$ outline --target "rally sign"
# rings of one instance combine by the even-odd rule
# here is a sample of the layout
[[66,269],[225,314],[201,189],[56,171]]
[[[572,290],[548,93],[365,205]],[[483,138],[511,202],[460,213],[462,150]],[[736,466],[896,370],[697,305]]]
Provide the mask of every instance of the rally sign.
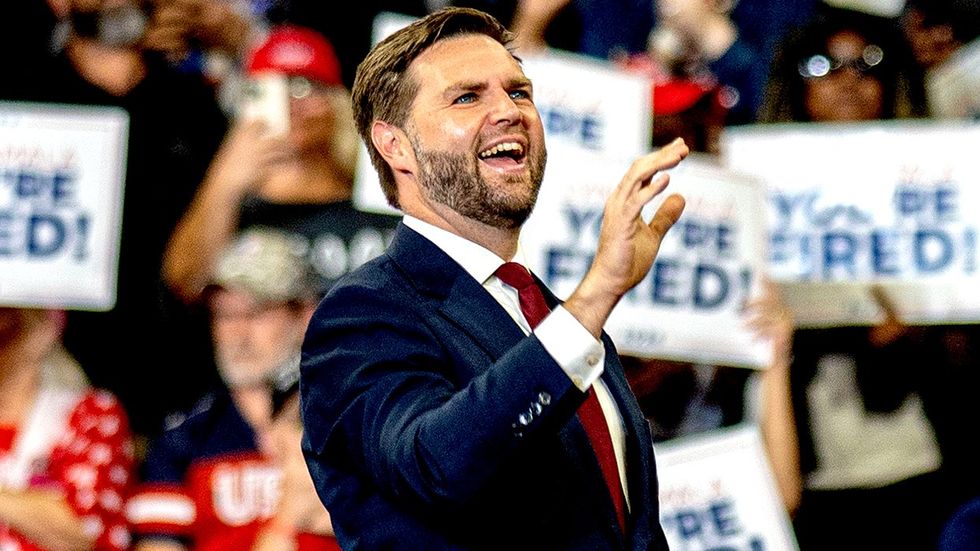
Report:
[[722,144],[726,166],[761,178],[767,184],[767,215],[770,237],[770,270],[774,279],[785,283],[786,298],[795,311],[800,325],[873,323],[881,314],[868,289],[873,285],[884,287],[899,316],[907,322],[936,323],[980,320],[980,292],[977,285],[977,237],[980,226],[980,167],[975,149],[980,140],[980,124],[915,121],[836,124],[789,124],[728,128]]
[[[605,327],[622,354],[734,366],[763,367],[769,363],[771,353],[768,341],[758,339],[747,328],[742,317],[746,302],[759,291],[759,279],[764,275],[766,234],[762,214],[764,194],[756,182],[723,169],[709,158],[693,154],[671,172],[670,188],[643,211],[647,221],[667,193],[680,193],[688,203],[679,221],[666,235],[655,263],[647,276],[618,303]],[[632,159],[614,161],[579,153],[549,166],[536,208],[522,231],[521,245],[530,267],[561,298],[567,298],[582,280],[590,266],[597,248],[605,200],[626,172]]]
[[[649,80],[639,75],[615,69],[608,64],[585,56],[554,50],[524,56],[518,51],[525,73],[533,82],[534,101],[542,120],[549,149],[549,166],[562,163],[579,152],[603,156],[634,157],[648,150],[652,131],[652,121]],[[367,210],[390,212],[366,149],[362,147],[355,178],[355,204]],[[379,41],[415,19],[401,14],[382,13],[374,21],[374,42]]]
[[121,211],[129,115],[124,110],[110,107],[69,106],[0,102],[0,305],[95,310],[109,310],[115,302]]
[[584,56],[558,50],[548,50],[540,54],[523,56],[524,71],[534,84],[534,101],[541,116],[548,145],[561,147],[564,152],[574,155],[576,151],[605,157],[628,158],[639,156],[649,150],[652,131],[651,88],[649,79],[637,74],[617,69],[608,63]]
[[655,445],[658,474],[661,522],[671,549],[677,551],[796,551],[798,546],[788,515],[782,503],[758,429],[755,425],[744,424],[706,433],[678,438]]

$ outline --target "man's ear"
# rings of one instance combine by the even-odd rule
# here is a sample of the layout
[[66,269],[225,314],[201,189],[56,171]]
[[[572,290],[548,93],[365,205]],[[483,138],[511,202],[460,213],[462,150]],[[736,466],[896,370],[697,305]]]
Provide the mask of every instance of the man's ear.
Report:
[[371,133],[372,142],[375,148],[387,162],[394,172],[405,172],[414,173],[415,163],[415,155],[407,136],[401,129],[393,125],[380,121],[375,121],[372,126]]

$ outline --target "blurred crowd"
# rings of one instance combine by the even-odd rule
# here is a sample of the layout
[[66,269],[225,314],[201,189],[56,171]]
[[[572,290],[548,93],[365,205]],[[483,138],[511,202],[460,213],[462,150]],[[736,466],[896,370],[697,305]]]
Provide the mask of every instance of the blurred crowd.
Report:
[[[383,251],[398,218],[358,209],[352,201],[359,141],[352,119],[349,92],[357,65],[371,44],[374,15],[388,11],[416,17],[449,4],[483,8],[516,32],[521,53],[568,50],[650,78],[654,117],[650,145],[657,148],[680,135],[696,151],[718,156],[724,130],[735,125],[980,117],[977,105],[949,104],[935,76],[980,37],[980,4],[975,0],[653,0],[366,1],[344,6],[307,0],[24,0],[4,5],[0,41],[5,55],[0,100],[121,107],[130,115],[116,304],[105,312],[0,306],[0,549],[138,549],[336,549],[328,515],[316,495],[302,458],[297,386],[300,345],[312,308],[335,280]],[[975,325],[913,326],[892,315],[888,296],[878,296],[885,320],[872,327],[797,329],[774,284],[747,311],[747,323],[774,342],[773,366],[761,371],[632,357],[626,369],[657,440],[748,422],[759,424],[786,509],[802,551],[832,549],[980,549],[980,473],[972,439],[980,411],[974,405],[980,381],[980,336]]]

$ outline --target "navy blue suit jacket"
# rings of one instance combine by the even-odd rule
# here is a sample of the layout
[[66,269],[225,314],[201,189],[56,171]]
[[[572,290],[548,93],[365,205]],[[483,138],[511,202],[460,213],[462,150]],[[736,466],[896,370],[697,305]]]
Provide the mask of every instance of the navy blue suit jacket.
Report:
[[[649,428],[627,383],[613,345],[605,334],[606,363],[603,378],[623,415],[631,508],[626,536],[621,532],[597,462],[575,412],[585,398],[532,334],[527,337],[495,299],[456,262],[420,234],[400,224],[387,252],[342,279],[321,302],[310,323],[303,346],[300,388],[306,460],[320,497],[332,515],[335,530],[344,549],[442,550],[446,549],[663,550],[668,548],[659,521],[655,464]],[[558,301],[546,292],[553,306]]]

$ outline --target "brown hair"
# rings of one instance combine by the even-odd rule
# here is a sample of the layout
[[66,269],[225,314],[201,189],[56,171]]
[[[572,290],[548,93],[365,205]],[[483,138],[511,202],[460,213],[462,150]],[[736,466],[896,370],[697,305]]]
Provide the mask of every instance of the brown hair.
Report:
[[358,131],[370,154],[372,163],[378,173],[383,191],[390,205],[398,209],[397,192],[393,173],[379,152],[372,146],[371,132],[372,124],[378,120],[401,127],[406,124],[419,84],[407,74],[408,66],[427,49],[438,41],[466,34],[484,34],[509,49],[514,35],[490,14],[471,8],[450,7],[442,9],[415,21],[378,43],[358,66],[352,91],[354,116]]

